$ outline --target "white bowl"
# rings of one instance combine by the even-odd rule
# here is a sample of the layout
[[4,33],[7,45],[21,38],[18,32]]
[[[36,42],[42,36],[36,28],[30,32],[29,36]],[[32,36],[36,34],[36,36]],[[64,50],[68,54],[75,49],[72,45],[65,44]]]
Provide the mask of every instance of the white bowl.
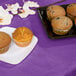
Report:
[[[0,60],[7,63],[13,64],[17,64],[24,60],[30,53],[33,49],[37,43],[38,42],[38,38],[35,36],[33,36],[32,42],[26,47],[20,47],[16,45],[13,41],[12,39],[11,44],[9,49],[6,53],[2,54],[0,54]],[[2,31],[8,33],[11,37],[12,38],[12,34],[16,28],[8,27],[4,27],[0,29],[0,31]]]

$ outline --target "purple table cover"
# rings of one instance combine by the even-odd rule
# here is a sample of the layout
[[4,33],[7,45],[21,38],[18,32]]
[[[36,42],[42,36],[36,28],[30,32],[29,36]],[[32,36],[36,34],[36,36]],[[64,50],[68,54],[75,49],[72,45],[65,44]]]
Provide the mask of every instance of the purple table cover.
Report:
[[[8,26],[12,27],[16,27],[25,26],[31,29],[37,37],[38,37],[39,41],[35,48],[33,50],[31,54],[23,61],[19,64],[17,65],[13,65],[2,62],[0,62],[0,76],[76,76],[76,37],[72,38],[61,39],[57,40],[52,40],[48,38],[45,31],[43,27],[40,19],[38,15],[38,12],[37,14],[26,17],[28,18],[22,19],[18,16],[16,15],[13,19],[12,23],[9,25]],[[21,6],[23,4],[22,0],[0,0],[0,6],[1,4],[4,8],[6,6],[4,5],[8,3],[12,4],[18,2],[19,2]],[[32,0],[30,1],[35,1],[39,3],[42,6],[52,3],[56,1],[59,1],[57,0]],[[59,4],[64,4],[75,3],[76,1],[76,0],[67,0],[64,2]],[[4,26],[0,26],[1,27],[6,27]]]

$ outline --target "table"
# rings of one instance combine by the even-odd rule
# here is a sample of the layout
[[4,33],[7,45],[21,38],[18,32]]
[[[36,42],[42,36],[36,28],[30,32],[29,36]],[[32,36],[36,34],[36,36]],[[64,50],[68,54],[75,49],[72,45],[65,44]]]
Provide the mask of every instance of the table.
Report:
[[[19,64],[17,65],[13,65],[2,62],[0,62],[0,76],[76,76],[76,40],[75,36],[74,38],[61,39],[57,40],[52,40],[48,38],[38,15],[38,12],[36,15],[32,15],[27,17],[28,18],[22,19],[21,20],[19,16],[15,16],[13,19],[12,23],[8,26],[13,27],[26,26],[32,30],[37,37],[38,37],[39,41],[35,48],[33,50],[31,54],[23,61]],[[19,2],[21,6],[22,4],[22,0],[0,0],[0,5],[4,6],[4,4],[8,3],[12,3]],[[35,1],[39,3],[41,5],[47,5],[49,2],[49,4],[53,2],[57,1],[59,0],[32,0],[30,1]],[[64,2],[59,4],[64,4],[75,3],[76,1],[76,0],[67,0]],[[2,27],[1,25],[0,27]]]

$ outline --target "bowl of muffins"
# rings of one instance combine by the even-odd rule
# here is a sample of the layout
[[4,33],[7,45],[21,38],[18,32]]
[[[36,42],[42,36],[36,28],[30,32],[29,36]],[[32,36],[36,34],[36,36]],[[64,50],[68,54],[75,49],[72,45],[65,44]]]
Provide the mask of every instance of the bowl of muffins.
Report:
[[47,34],[49,38],[53,39],[57,39],[71,37],[75,37],[76,35],[76,3],[72,3],[74,4],[60,5],[52,5],[39,8],[38,11],[40,18],[41,19],[44,26]]
[[31,42],[33,37],[33,33],[29,28],[25,27],[19,27],[17,28],[16,28],[14,32],[12,34],[12,38],[10,36],[8,33],[0,31],[0,54],[2,54],[8,51],[9,47],[11,43],[11,39],[14,39],[13,40],[14,42],[17,46],[22,47],[27,47]]
[[18,64],[19,63],[28,56],[36,45],[38,41],[38,39],[29,28],[25,27],[20,27],[16,28],[10,27],[4,27],[0,28],[0,61],[1,61],[12,64]]

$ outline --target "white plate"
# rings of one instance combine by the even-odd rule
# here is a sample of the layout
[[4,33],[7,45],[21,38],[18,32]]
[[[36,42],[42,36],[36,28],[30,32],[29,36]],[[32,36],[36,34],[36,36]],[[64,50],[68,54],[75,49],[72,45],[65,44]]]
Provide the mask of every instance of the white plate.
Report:
[[[25,47],[20,47],[16,45],[13,41],[12,39],[10,47],[9,49],[6,53],[2,54],[0,54],[0,60],[4,62],[6,62],[12,64],[17,64],[21,62],[23,59],[24,61],[24,57],[25,59],[30,53],[33,49],[37,43],[38,42],[38,38],[35,36],[34,35],[32,41],[29,46]],[[0,29],[0,31],[1,31],[8,33],[12,38],[12,34],[16,28],[8,27],[4,27]]]

